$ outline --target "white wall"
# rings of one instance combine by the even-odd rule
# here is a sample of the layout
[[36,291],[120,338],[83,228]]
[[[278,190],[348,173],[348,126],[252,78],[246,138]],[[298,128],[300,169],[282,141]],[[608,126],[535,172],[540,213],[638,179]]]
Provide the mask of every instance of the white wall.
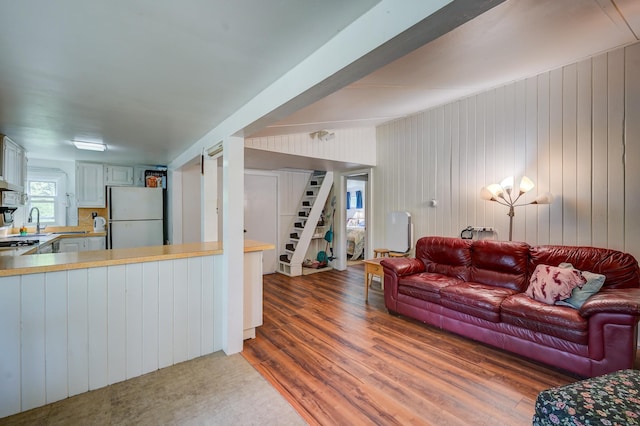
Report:
[[202,186],[200,168],[200,164],[192,164],[185,166],[182,170],[182,188],[181,192],[182,198],[180,205],[182,206],[182,243],[198,242],[202,241]]
[[356,128],[352,129],[330,130],[335,134],[333,138],[323,141],[311,137],[306,133],[245,139],[245,147],[314,158],[368,165],[376,165],[376,136],[374,128]]
[[[496,226],[501,240],[508,238],[507,208],[479,198],[480,187],[512,174],[529,176],[537,185],[526,198],[530,202],[540,192],[551,191],[557,198],[551,206],[529,206],[516,208],[514,223],[514,239],[536,244],[590,245],[625,250],[640,259],[640,198],[637,194],[637,186],[640,181],[640,59],[639,43],[441,106],[379,127],[377,131],[378,167],[374,169],[375,208],[376,223],[383,224],[387,211],[407,209],[413,216],[416,237],[427,235],[457,236],[466,225]],[[384,226],[374,229],[374,246],[384,246]],[[438,199],[438,207],[429,207],[430,198]]]

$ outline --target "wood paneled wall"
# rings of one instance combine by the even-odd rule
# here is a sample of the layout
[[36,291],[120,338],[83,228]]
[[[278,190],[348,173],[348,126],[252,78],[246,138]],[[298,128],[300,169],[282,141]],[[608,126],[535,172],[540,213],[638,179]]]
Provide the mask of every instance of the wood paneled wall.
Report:
[[245,147],[295,155],[368,165],[376,165],[376,154],[375,143],[376,139],[375,128],[354,128],[348,129],[331,130],[335,137],[323,141],[312,137],[307,133],[302,133],[267,137],[249,138],[245,139]]
[[131,378],[221,349],[214,341],[222,326],[219,315],[214,312],[216,271],[221,269],[221,255],[191,258],[4,277],[0,278],[0,412],[3,417]]
[[[537,185],[525,198],[531,202],[537,194],[549,191],[557,198],[551,205],[517,207],[515,211],[513,239],[535,244],[589,245],[624,250],[640,259],[640,197],[637,190],[640,180],[640,42],[586,60],[503,86],[380,126],[377,130],[377,166],[374,171],[374,208],[375,222],[382,225],[388,211],[405,210],[412,213],[416,237],[427,235],[457,236],[466,225],[497,227],[499,240],[508,240],[508,219],[506,207],[479,198],[480,188],[510,175],[527,175]],[[384,246],[384,225],[374,228],[374,246]],[[436,208],[429,205],[431,198],[438,201]]]

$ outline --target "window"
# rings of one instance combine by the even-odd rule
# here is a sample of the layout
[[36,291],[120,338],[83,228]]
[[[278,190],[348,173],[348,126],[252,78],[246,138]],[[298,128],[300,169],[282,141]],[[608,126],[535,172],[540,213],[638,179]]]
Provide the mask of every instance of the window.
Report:
[[[61,171],[35,171],[29,170],[28,175],[28,184],[27,191],[29,196],[28,209],[28,213],[34,207],[38,208],[40,215],[40,223],[47,225],[66,226],[66,175]],[[35,216],[32,221],[36,221]]]

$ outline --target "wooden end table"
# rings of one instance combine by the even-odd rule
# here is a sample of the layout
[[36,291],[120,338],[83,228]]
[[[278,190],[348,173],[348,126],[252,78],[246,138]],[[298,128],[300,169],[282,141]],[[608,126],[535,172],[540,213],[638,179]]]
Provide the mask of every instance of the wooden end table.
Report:
[[381,283],[383,283],[383,276],[384,278],[383,268],[380,263],[385,257],[378,257],[380,258],[369,259],[362,261],[365,265],[365,302],[368,303],[368,292],[373,276],[376,275],[380,277]]

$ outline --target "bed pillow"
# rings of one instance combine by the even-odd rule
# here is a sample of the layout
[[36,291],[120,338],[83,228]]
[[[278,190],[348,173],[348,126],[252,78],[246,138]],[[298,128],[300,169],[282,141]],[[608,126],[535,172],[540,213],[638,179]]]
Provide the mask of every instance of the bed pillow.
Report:
[[347,220],[347,226],[350,227],[357,227],[358,225],[358,220],[354,218],[351,218]]
[[587,281],[580,272],[572,268],[551,266],[542,264],[537,265],[531,277],[526,293],[530,297],[543,303],[552,304],[558,301],[569,298],[576,287],[582,287]]
[[574,288],[569,298],[557,301],[556,304],[559,305],[572,307],[576,309],[580,309],[587,299],[598,292],[605,282],[605,275],[593,273],[588,271],[582,271],[581,274],[587,281],[581,288],[579,287]]

